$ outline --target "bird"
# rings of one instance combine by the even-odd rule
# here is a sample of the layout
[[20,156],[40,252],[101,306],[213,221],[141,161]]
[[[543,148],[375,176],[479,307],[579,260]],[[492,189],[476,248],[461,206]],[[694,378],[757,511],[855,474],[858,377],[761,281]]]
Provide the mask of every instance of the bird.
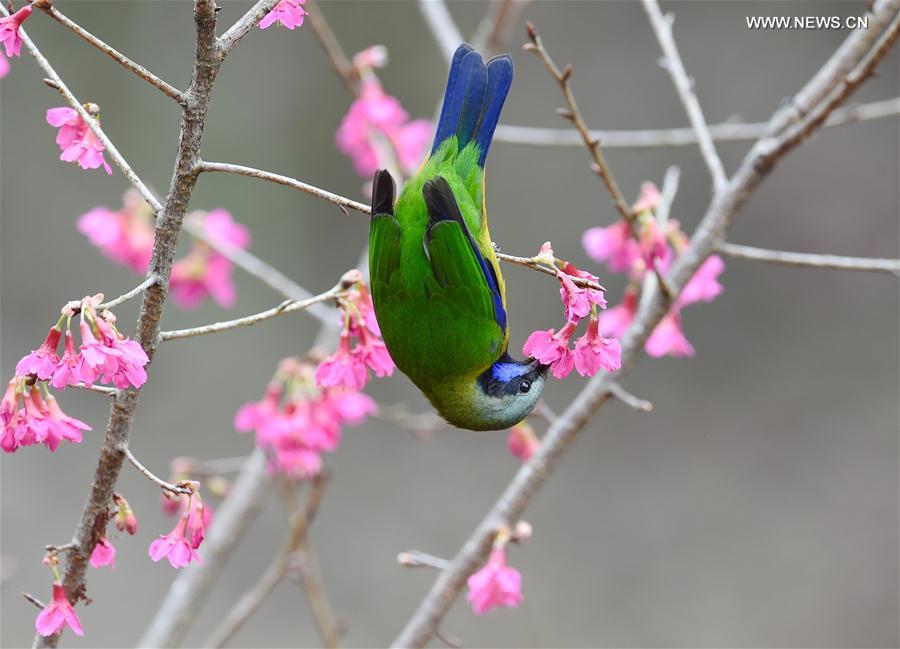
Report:
[[510,54],[496,56],[487,61],[468,44],[461,44],[452,59],[431,154],[395,199],[396,185],[388,170],[376,170],[373,182],[369,244],[370,285],[375,314],[385,344],[396,366],[413,382],[447,422],[459,428],[477,431],[503,430],[521,421],[536,407],[544,387],[547,367],[533,358],[518,361],[508,354],[509,333],[505,285],[489,232],[485,204],[485,162],[497,123],[515,73]]

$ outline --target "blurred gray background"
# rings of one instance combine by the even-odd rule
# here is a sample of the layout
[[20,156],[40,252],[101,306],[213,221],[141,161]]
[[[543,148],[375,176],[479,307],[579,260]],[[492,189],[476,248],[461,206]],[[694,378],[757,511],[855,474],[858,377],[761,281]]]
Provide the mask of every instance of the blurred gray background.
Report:
[[[685,331],[697,350],[695,359],[642,361],[626,386],[657,406],[647,415],[615,403],[605,406],[526,513],[536,533],[509,558],[523,573],[525,599],[518,611],[500,610],[479,619],[461,602],[443,626],[471,646],[538,647],[637,646],[898,647],[898,284],[891,276],[779,268],[731,260],[720,299],[684,312]],[[412,547],[445,557],[453,554],[519,466],[505,450],[505,435],[443,430],[426,442],[379,421],[346,432],[342,447],[326,460],[334,475],[312,534],[328,594],[349,625],[347,646],[383,646],[395,636],[433,580],[434,573],[397,567],[395,553]],[[17,359],[40,342],[65,301],[99,291],[118,296],[139,278],[105,260],[75,229],[76,217],[98,204],[118,207],[127,181],[62,163],[43,111],[62,103],[25,55],[2,82],[2,371],[5,382]],[[278,171],[359,199],[362,181],[334,145],[334,133],[350,101],[307,27],[252,32],[225,63],[217,83],[204,141],[204,157]],[[898,253],[898,119],[829,128],[786,159],[754,195],[733,229],[732,241],[792,250],[894,258]],[[232,414],[244,402],[259,397],[279,358],[309,349],[318,323],[298,313],[256,327],[165,345],[157,355],[137,413],[132,446],[148,466],[163,474],[171,456],[225,457],[247,453],[253,442],[232,430]],[[844,31],[748,31],[743,18],[748,15],[862,15],[866,3],[663,3],[676,14],[675,35],[710,122],[739,113],[751,121],[766,120],[782,100],[801,87],[848,33]],[[535,2],[525,10],[558,63],[575,63],[574,90],[592,128],[661,128],[687,125],[641,7],[632,2]],[[30,644],[35,609],[18,595],[23,589],[49,598],[49,575],[40,562],[43,544],[66,542],[81,511],[106,423],[106,398],[70,390],[60,396],[63,409],[95,426],[81,445],[26,449],[2,458],[3,646]],[[560,255],[591,268],[579,244],[582,230],[616,218],[581,149],[540,149],[497,143],[491,154],[488,197],[493,237],[509,252],[527,254],[549,238]],[[203,176],[190,207],[225,207],[253,230],[252,250],[313,291],[325,290],[356,260],[368,237],[365,219],[299,193],[243,177]],[[173,164],[179,116],[176,106],[36,11],[26,27],[80,99],[101,104],[104,128],[146,181],[163,193]],[[157,490],[126,466],[119,487],[139,515],[140,534],[117,541],[118,570],[89,570],[91,606],[78,608],[88,635],[63,638],[66,646],[126,646],[135,643],[175,574],[168,565],[150,562],[146,546],[173,524],[159,513]],[[383,83],[415,117],[431,116],[443,87],[447,68],[414,2],[340,2],[320,5],[348,53],[380,42],[391,50]],[[59,2],[71,17],[180,88],[186,85],[194,43],[190,2]],[[627,196],[677,163],[683,171],[673,216],[693,230],[709,197],[709,176],[695,147],[606,153]],[[263,515],[239,548],[187,641],[200,643],[281,545],[284,518],[273,490]],[[319,641],[300,590],[285,582],[232,641],[235,646],[317,646]],[[536,58],[522,51],[522,18],[510,45],[518,71],[504,115],[504,123],[560,127],[558,90]],[[506,268],[514,349],[535,329],[559,325],[561,309],[553,281],[518,268]],[[281,301],[269,288],[236,270],[240,302],[228,313],[210,304],[194,312],[167,306],[163,327],[177,328],[255,312]],[[881,99],[898,95],[898,54],[894,51],[853,101]],[[370,384],[378,401],[428,408],[400,374]],[[450,5],[463,33],[471,34],[487,7],[483,2]],[[575,375],[545,391],[550,406],[559,411],[584,383]],[[221,2],[220,29],[233,23],[250,3]],[[748,144],[719,145],[728,170],[733,170]],[[133,331],[136,303],[116,309],[125,331]],[[623,281],[599,272],[616,301]]]

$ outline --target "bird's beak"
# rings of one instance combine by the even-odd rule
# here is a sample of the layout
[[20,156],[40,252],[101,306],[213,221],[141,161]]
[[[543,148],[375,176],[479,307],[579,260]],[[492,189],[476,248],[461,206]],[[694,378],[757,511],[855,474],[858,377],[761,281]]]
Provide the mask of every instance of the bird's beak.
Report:
[[546,372],[550,365],[543,365],[536,359],[532,357],[526,360],[529,371],[539,370],[543,376]]

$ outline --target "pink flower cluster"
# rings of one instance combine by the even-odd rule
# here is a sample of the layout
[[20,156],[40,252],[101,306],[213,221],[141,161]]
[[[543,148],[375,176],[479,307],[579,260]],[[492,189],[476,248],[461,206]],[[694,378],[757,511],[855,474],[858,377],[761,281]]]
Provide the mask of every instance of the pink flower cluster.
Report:
[[[661,226],[654,215],[661,198],[659,190],[652,182],[644,182],[641,187],[641,194],[631,210],[636,214],[638,231],[635,237],[628,223],[622,218],[611,226],[591,228],[583,233],[582,243],[589,257],[599,263],[606,263],[609,272],[627,273],[630,281],[620,304],[608,310],[600,316],[600,329],[603,334],[622,337],[635,318],[645,275],[650,270],[665,274],[678,254],[690,242],[677,221],[672,220]],[[694,348],[684,335],[681,325],[681,308],[693,303],[713,301],[724,289],[717,277],[724,271],[724,261],[714,254],[704,262],[682,291],[674,306],[654,330],[645,345],[646,352],[653,357],[694,355]]]
[[259,24],[260,29],[266,29],[276,22],[291,30],[303,24],[307,12],[300,6],[305,4],[305,0],[280,0],[272,10],[263,17]]
[[[69,107],[59,107],[46,110],[46,120],[49,125],[59,128],[56,141],[62,152],[59,159],[68,162],[76,162],[83,170],[94,169],[102,166],[108,175],[112,175],[112,170],[106,161],[103,154],[105,146],[77,111]],[[95,104],[89,104],[84,107],[95,116],[99,109]],[[99,121],[97,117],[92,118]]]
[[[98,295],[67,305],[58,323],[50,329],[44,343],[17,362],[14,378],[9,383],[0,404],[0,418],[4,424],[0,446],[5,452],[12,453],[20,447],[41,443],[54,451],[62,440],[81,442],[83,430],[91,430],[88,425],[63,413],[48,388],[48,384],[61,390],[71,385],[91,384],[98,380],[104,383],[113,383],[117,388],[138,387],[146,381],[145,365],[150,361],[139,344],[123,335],[115,328],[115,316],[107,310],[97,311],[96,307],[102,302],[103,296]],[[77,352],[70,322],[77,308],[81,314],[81,346]],[[63,321],[67,321],[63,357],[57,356]]]
[[19,57],[20,55],[23,42],[20,32],[20,28],[23,22],[31,15],[33,8],[31,4],[27,4],[9,16],[0,18],[0,43],[2,43],[7,57]]
[[92,429],[89,425],[62,412],[56,400],[46,388],[46,384],[42,384],[43,391],[36,385],[28,385],[23,377],[15,376],[9,383],[0,404],[0,416],[3,426],[0,448],[7,453],[13,453],[20,447],[38,444],[43,444],[53,452],[63,440],[78,443],[82,441],[82,431]]
[[362,78],[362,82],[358,98],[351,104],[336,133],[336,142],[339,149],[350,157],[356,171],[361,176],[369,179],[379,166],[385,166],[387,162],[380,158],[376,149],[379,138],[393,150],[403,171],[411,174],[420,165],[434,129],[430,120],[424,119],[409,121],[409,116],[397,98],[386,94],[372,68],[387,61],[384,49],[376,46],[358,54],[354,60]]
[[299,479],[309,478],[319,473],[322,465],[321,453],[335,451],[340,443],[343,425],[358,424],[377,411],[376,403],[368,396],[354,389],[339,387],[319,387],[315,380],[315,369],[310,363],[294,358],[282,360],[261,401],[248,403],[238,410],[234,419],[235,428],[242,432],[256,431],[255,443],[270,455],[269,470]]
[[315,375],[316,382],[321,387],[344,386],[352,390],[361,390],[369,380],[369,368],[379,377],[390,376],[394,369],[394,364],[382,339],[370,294],[359,271],[354,270],[347,273],[342,279],[342,285],[351,287],[339,301],[344,324],[336,352],[319,363]]
[[187,566],[193,561],[202,562],[196,551],[200,546],[205,536],[205,531],[210,519],[198,492],[195,488],[194,494],[181,496],[186,500],[184,508],[173,530],[168,534],[160,536],[149,545],[149,555],[153,561],[158,562],[164,557],[168,559],[169,563],[176,569]]
[[494,608],[515,608],[520,604],[523,598],[521,586],[521,572],[507,565],[506,547],[510,539],[509,530],[502,530],[496,537],[492,551],[487,562],[481,569],[470,576],[467,581],[469,591],[466,598],[476,615],[482,615]]
[[[603,291],[576,285],[572,278],[576,278],[597,282],[597,277],[566,262],[556,259],[549,242],[543,245],[539,253],[533,261],[553,266],[560,284],[560,295],[565,307],[566,324],[557,332],[553,329],[532,332],[523,346],[523,353],[533,357],[549,367],[554,377],[561,379],[569,375],[574,369],[583,376],[593,376],[601,369],[611,372],[619,369],[621,362],[621,349],[618,339],[601,336],[599,325],[600,310],[607,307]],[[576,340],[573,349],[570,345],[580,321],[587,317],[589,321],[586,333]]]
[[[98,206],[79,217],[77,224],[79,230],[112,261],[141,274],[146,273],[149,266],[154,238],[152,210],[134,189],[124,195],[123,206],[117,211]],[[229,308],[236,302],[237,296],[233,280],[234,263],[213,249],[206,243],[195,239],[191,248],[186,255],[174,263],[170,281],[171,294],[176,303],[185,308],[197,308],[208,295],[222,307]],[[207,212],[195,212],[187,217],[200,224],[209,238],[232,247],[247,249],[250,244],[250,232],[245,226],[235,221],[230,213],[222,208]]]

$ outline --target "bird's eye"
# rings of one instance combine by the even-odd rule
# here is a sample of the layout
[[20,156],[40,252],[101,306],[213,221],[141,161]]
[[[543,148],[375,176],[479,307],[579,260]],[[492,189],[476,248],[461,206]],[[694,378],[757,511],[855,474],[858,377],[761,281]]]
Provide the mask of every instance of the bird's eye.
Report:
[[528,393],[531,387],[531,382],[528,380],[522,380],[519,385],[518,389],[520,394],[524,394]]

